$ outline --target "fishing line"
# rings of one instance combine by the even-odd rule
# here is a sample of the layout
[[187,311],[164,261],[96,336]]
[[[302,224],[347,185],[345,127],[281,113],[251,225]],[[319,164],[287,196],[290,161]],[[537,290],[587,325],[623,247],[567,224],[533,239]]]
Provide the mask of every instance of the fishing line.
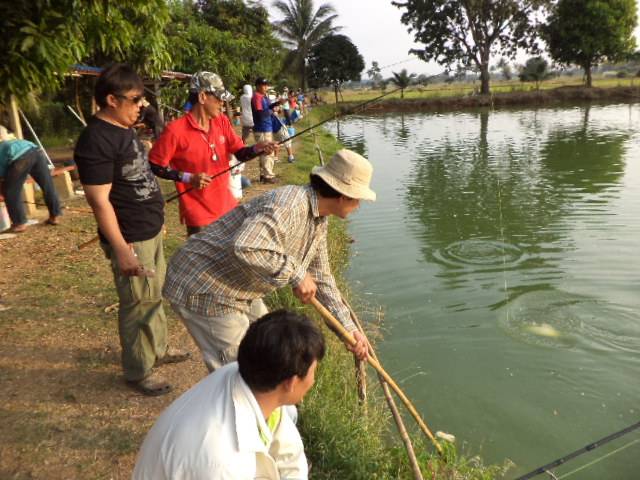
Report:
[[[523,476],[517,478],[514,480],[527,480],[541,474],[546,472],[550,469],[560,465],[580,455],[590,451],[634,430],[640,428],[640,422],[637,423],[582,448],[572,453],[539,468]],[[559,478],[563,478],[575,472],[574,471]],[[633,441],[628,446],[638,442],[639,440]],[[616,453],[623,449],[620,449],[610,454]],[[599,461],[607,456],[606,455],[597,460]]]
[[503,256],[503,274],[504,290],[506,297],[506,301],[505,306],[506,310],[507,324],[509,321],[509,298],[507,286],[506,265],[506,256],[505,245],[503,213],[502,204],[501,185],[500,181],[499,172],[496,173],[498,189],[499,212],[500,228],[501,245]]
[[[379,96],[359,104],[343,112],[339,112],[328,118],[319,122],[312,126],[288,138],[288,139],[277,142],[279,146],[318,127],[330,121],[340,117],[349,115],[353,113],[358,109],[364,106],[396,92],[405,87],[398,87],[398,88]],[[257,157],[253,157],[245,160],[239,161],[239,163],[220,172],[210,177],[212,180],[230,171],[241,164],[249,161]],[[192,187],[171,197],[164,202],[168,203],[195,189]]]
[[558,480],[560,480],[591,466],[607,458],[608,457],[618,453],[623,450],[639,442],[640,442],[640,439],[637,439],[627,444],[592,461],[572,471],[557,477]]

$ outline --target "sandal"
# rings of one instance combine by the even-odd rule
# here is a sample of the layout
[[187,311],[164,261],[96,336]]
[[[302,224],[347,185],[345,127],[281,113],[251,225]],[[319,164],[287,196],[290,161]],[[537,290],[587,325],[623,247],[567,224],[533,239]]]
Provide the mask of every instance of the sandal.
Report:
[[193,357],[191,351],[176,349],[172,347],[168,347],[166,353],[163,357],[156,360],[153,366],[158,366],[171,363],[179,363],[187,360]]
[[52,226],[59,226],[59,221],[57,220],[53,220],[50,218],[45,221],[44,220],[44,224]]
[[128,383],[132,385],[142,393],[149,396],[159,396],[170,392],[173,390],[173,386],[163,379],[160,375],[153,371],[151,373],[139,381],[128,381]]
[[8,233],[21,234],[25,232],[27,230],[28,226],[27,224],[23,224],[21,225],[15,226],[11,226],[11,227],[7,229],[2,231],[1,233]]

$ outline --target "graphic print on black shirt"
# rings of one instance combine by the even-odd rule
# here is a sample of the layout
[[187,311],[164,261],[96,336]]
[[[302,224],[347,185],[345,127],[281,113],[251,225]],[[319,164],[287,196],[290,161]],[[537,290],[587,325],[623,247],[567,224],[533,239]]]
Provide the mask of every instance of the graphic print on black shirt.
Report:
[[[159,183],[149,167],[146,150],[133,129],[119,127],[94,116],[89,120],[87,128],[82,132],[76,145],[74,155],[81,181],[85,185],[100,185],[111,184],[109,199],[114,208],[121,232],[127,242],[137,242],[151,239],[160,232],[164,219],[164,201]],[[101,241],[107,241],[100,231]]]

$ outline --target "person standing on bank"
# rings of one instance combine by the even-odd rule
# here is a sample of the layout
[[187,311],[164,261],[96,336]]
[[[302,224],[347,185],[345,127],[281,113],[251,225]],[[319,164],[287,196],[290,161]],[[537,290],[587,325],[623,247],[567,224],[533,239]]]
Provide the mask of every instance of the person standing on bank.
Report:
[[159,184],[150,169],[145,148],[132,128],[138,118],[143,99],[143,83],[135,71],[123,64],[114,64],[103,70],[96,83],[94,95],[100,109],[89,121],[79,138],[75,148],[74,157],[87,200],[93,210],[103,251],[111,263],[119,304],[118,316],[123,368],[125,380],[144,394],[159,395],[169,392],[174,388],[152,368],[161,364],[181,362],[191,357],[189,352],[167,347],[167,321],[163,309],[161,292],[166,270],[163,251],[162,228],[164,221],[164,201]]
[[44,223],[55,226],[59,224],[59,218],[62,214],[61,203],[53,182],[46,157],[40,149],[34,143],[19,139],[11,139],[5,126],[0,126],[0,195],[4,197],[12,227],[7,229],[2,233],[23,233],[28,227],[27,219],[22,198],[23,185],[30,174],[43,191],[44,200],[49,212],[49,218]]
[[280,310],[263,316],[249,328],[239,347],[238,360],[209,375],[171,404],[152,427],[143,443],[131,480],[229,480],[239,479],[307,480],[309,470],[301,438],[285,406],[298,404],[314,383],[316,366],[326,353],[324,337],[311,320],[299,313]]
[[224,87],[222,80],[216,73],[200,72],[193,75],[190,80],[189,99],[193,106],[192,110],[168,125],[149,153],[152,171],[158,176],[174,181],[178,193],[187,192],[179,197],[180,219],[186,225],[188,236],[199,232],[237,205],[237,200],[229,187],[230,181],[230,154],[234,154],[241,163],[264,153],[271,153],[279,148],[278,144],[270,140],[262,141],[251,147],[245,147],[243,141],[235,132],[227,116],[222,113],[224,103],[234,98]]
[[[273,108],[281,103],[284,103],[285,99],[280,99],[274,102],[270,102],[266,95],[269,89],[268,82],[264,77],[258,77],[255,83],[256,89],[251,102],[254,137],[256,142],[273,141],[273,123],[275,116]],[[260,158],[260,179],[261,183],[276,184],[276,178],[273,170],[275,162],[275,155],[266,151]]]
[[163,294],[180,316],[201,350],[202,358],[210,372],[236,359],[238,346],[249,325],[267,311],[261,298],[290,284],[294,294],[305,304],[316,296],[358,341],[356,347],[347,346],[359,359],[366,359],[368,344],[351,319],[349,309],[343,300],[329,266],[326,237],[329,215],[345,218],[359,206],[361,200],[375,200],[376,195],[369,187],[372,171],[370,163],[356,152],[340,149],[325,166],[313,168],[308,186],[286,186],[274,189],[239,206],[219,219],[201,234],[189,238],[176,252],[169,263]]
[[253,130],[253,117],[251,105],[253,94],[253,88],[249,85],[244,85],[243,89],[243,93],[240,98],[241,108],[241,118],[242,132],[241,137],[245,144],[250,134]]

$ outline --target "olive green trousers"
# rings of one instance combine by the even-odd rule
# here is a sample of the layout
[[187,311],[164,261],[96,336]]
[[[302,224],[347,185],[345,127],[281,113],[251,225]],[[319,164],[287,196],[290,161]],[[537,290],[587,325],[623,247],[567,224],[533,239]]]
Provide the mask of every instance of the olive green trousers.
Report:
[[165,356],[167,345],[167,322],[162,303],[162,290],[166,269],[163,250],[162,232],[150,240],[132,243],[133,249],[144,270],[155,270],[155,276],[123,276],[120,271],[117,257],[109,244],[100,244],[111,263],[116,289],[120,303],[118,313],[120,343],[122,348],[122,363],[125,380],[136,381],[149,374],[156,360]]

